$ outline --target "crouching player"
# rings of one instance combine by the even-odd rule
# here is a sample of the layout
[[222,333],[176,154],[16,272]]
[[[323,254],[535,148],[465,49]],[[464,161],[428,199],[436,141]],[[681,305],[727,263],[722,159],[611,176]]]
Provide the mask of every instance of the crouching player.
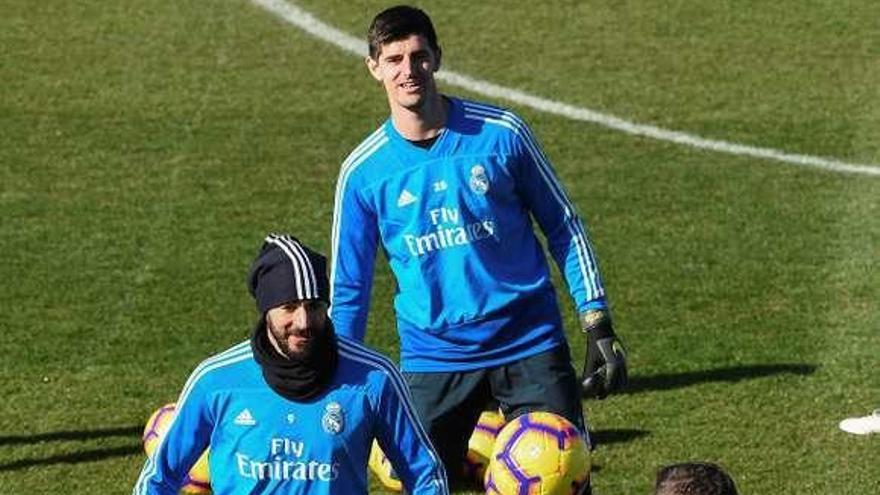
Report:
[[409,494],[448,494],[445,471],[413,409],[405,381],[390,360],[358,344],[336,335],[326,312],[329,292],[325,258],[289,236],[269,235],[251,269],[248,286],[261,314],[250,339],[202,362],[188,379],[177,402],[178,412],[153,457],[145,464],[133,494],[175,494],[193,462],[209,446],[212,489],[215,494],[283,493],[288,494],[368,494],[367,462],[374,437],[388,457]]

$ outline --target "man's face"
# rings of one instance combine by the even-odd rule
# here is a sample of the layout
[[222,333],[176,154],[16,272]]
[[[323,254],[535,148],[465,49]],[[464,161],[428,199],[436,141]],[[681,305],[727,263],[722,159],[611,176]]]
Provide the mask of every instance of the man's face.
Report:
[[302,357],[310,344],[325,330],[327,315],[327,305],[322,301],[311,300],[291,302],[271,309],[266,313],[267,327],[270,335],[270,339],[278,351],[290,358]]
[[396,106],[415,111],[437,92],[433,74],[439,69],[439,54],[432,49],[424,36],[415,34],[403,39],[383,44],[376,59],[367,56],[366,61],[368,68],[375,79],[382,83],[392,107]]

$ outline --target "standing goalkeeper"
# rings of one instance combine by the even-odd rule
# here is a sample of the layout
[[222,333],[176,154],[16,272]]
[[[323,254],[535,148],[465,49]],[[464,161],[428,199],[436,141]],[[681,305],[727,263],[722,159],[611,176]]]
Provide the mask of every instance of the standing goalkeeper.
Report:
[[[420,9],[400,5],[377,14],[368,32],[367,70],[385,89],[391,116],[348,156],[338,177],[332,235],[332,316],[339,334],[361,341],[364,337],[377,249],[381,246],[397,280],[395,302],[402,364],[419,414],[443,460],[451,480],[460,481],[468,438],[484,406],[494,398],[507,418],[535,410],[551,411],[566,417],[585,432],[580,396],[604,397],[626,383],[625,355],[613,331],[596,259],[581,220],[527,125],[517,115],[496,107],[440,94],[433,79],[442,57],[431,21]],[[590,343],[581,384],[574,373],[546,257],[534,232],[533,219],[548,239],[548,248],[565,277]]]

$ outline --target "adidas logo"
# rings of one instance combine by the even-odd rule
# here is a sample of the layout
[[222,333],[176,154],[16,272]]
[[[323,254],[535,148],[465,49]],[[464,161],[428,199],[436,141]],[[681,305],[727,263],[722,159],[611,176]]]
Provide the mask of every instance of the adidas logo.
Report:
[[410,192],[408,190],[404,189],[398,198],[397,203],[397,207],[403,207],[411,204],[417,202],[418,198]]
[[248,426],[253,426],[257,423],[248,409],[244,409],[237,415],[234,421],[235,425]]

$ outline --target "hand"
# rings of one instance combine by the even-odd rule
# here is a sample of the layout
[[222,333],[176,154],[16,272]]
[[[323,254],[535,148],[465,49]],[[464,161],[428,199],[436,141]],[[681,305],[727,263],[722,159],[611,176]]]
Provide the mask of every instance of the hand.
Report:
[[618,392],[624,388],[628,380],[625,349],[619,340],[613,337],[595,340],[590,337],[588,347],[582,379],[582,391],[584,397],[603,399],[613,392]]
[[582,379],[582,392],[584,397],[603,399],[613,392],[617,392],[623,389],[628,381],[625,349],[614,333],[610,319],[605,311],[590,311],[581,316],[582,328],[588,337],[588,343]]

